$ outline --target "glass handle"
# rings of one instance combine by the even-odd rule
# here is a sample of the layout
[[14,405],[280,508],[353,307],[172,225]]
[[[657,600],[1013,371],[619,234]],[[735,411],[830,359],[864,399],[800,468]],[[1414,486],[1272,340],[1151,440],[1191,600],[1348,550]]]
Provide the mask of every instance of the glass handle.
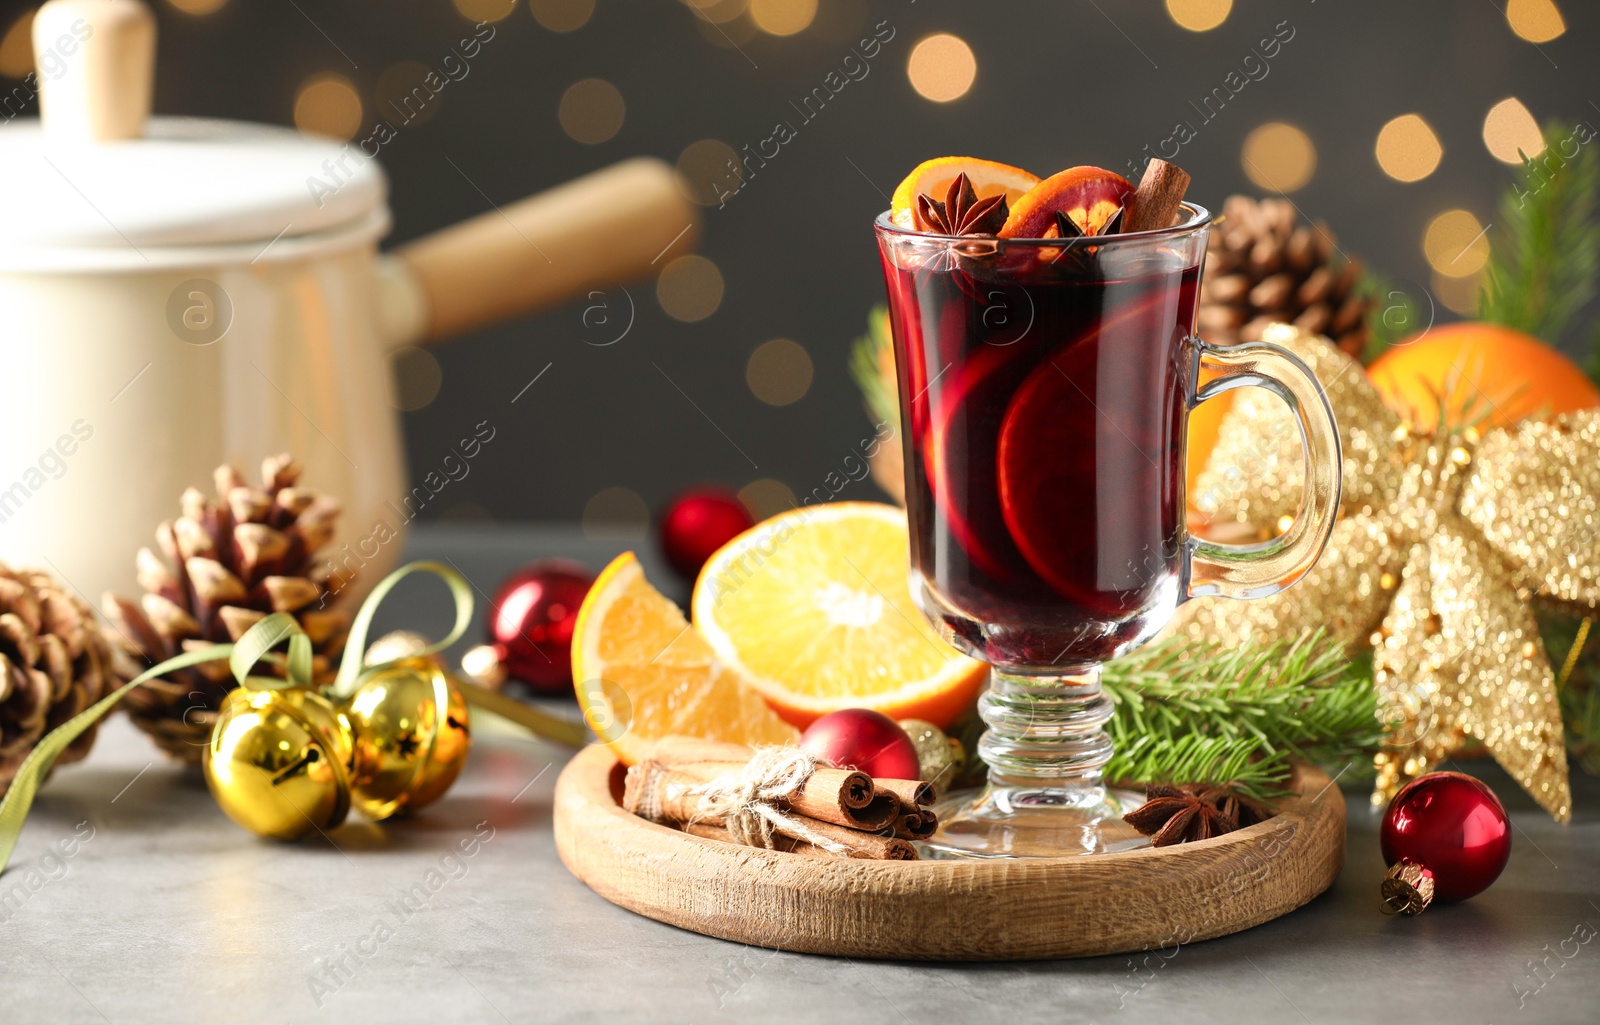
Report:
[[1305,575],[1324,551],[1336,519],[1342,485],[1342,455],[1336,420],[1324,391],[1312,371],[1291,352],[1273,343],[1255,342],[1223,347],[1195,338],[1199,367],[1219,375],[1190,391],[1189,408],[1233,389],[1253,386],[1270,390],[1286,403],[1298,424],[1304,456],[1304,483],[1300,507],[1286,533],[1259,544],[1231,545],[1190,537],[1185,544],[1185,597],[1220,596],[1238,599],[1262,598],[1282,591]]

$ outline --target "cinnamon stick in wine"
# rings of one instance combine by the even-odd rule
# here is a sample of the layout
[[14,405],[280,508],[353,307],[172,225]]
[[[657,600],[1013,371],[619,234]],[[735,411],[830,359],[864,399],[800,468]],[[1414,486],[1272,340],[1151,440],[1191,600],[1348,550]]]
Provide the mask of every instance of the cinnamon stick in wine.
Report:
[[1127,233],[1171,227],[1191,178],[1181,168],[1157,158],[1151,158],[1138,187],[1126,204],[1121,232]]

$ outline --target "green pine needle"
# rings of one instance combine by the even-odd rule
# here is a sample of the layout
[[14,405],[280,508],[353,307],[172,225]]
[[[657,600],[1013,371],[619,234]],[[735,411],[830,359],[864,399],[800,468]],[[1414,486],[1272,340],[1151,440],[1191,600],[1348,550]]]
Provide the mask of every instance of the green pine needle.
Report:
[[869,331],[854,343],[850,356],[850,372],[862,394],[868,411],[875,423],[899,424],[898,399],[892,383],[885,380],[881,370],[883,353],[893,346],[887,308],[881,305],[874,308],[869,315]]
[[1126,782],[1232,783],[1253,796],[1268,798],[1282,792],[1291,770],[1290,757],[1331,764],[1367,759],[1384,740],[1369,666],[1349,659],[1341,648],[1318,632],[1298,640],[1236,647],[1168,640],[1106,665],[1102,685],[1116,706],[1108,728],[1118,749],[1106,769],[1106,778]]
[[1486,282],[1479,301],[1479,319],[1516,329],[1558,346],[1574,318],[1595,294],[1600,268],[1600,223],[1595,216],[1600,195],[1600,155],[1595,152],[1593,129],[1550,123],[1545,130],[1546,150],[1535,158],[1526,158],[1516,181],[1505,193],[1500,204],[1500,235],[1491,251]]
[[1380,273],[1367,268],[1357,285],[1357,293],[1373,302],[1366,319],[1369,339],[1361,358],[1364,364],[1370,364],[1391,347],[1423,329],[1431,312],[1427,304],[1419,304],[1414,296],[1400,288]]
[[1585,371],[1596,383],[1600,385],[1600,319],[1591,326],[1591,335],[1589,345],[1589,355],[1584,365]]
[[[1560,686],[1558,694],[1566,736],[1569,758],[1590,775],[1600,775],[1600,629],[1600,623],[1592,623],[1583,647],[1574,651],[1580,636],[1582,620],[1553,608],[1536,608],[1545,649],[1550,655]],[[1570,658],[1573,664],[1571,673],[1564,679],[1560,678]]]

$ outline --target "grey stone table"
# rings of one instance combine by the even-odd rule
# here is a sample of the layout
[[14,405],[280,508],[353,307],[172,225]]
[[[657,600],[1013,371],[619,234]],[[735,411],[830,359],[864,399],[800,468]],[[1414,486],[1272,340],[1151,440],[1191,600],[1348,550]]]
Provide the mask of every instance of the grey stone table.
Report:
[[[1351,811],[1346,868],[1332,890],[1296,913],[1239,935],[1152,954],[1056,962],[943,965],[852,960],[770,952],[706,938],[633,915],[596,897],[559,864],[551,834],[550,797],[566,751],[482,722],[468,771],[448,797],[410,821],[381,827],[353,819],[329,837],[288,845],[257,840],[232,826],[214,806],[198,776],[165,762],[125,720],[116,719],[86,762],[61,771],[43,793],[0,890],[0,1023],[474,1022],[1026,1022],[1075,1023],[1595,1022],[1600,1016],[1600,943],[1587,941],[1600,931],[1600,784],[1575,779],[1575,822],[1557,827],[1490,764],[1471,764],[1506,801],[1517,830],[1509,867],[1497,885],[1475,900],[1402,920],[1378,914],[1374,889],[1382,871],[1374,819],[1359,789],[1346,793]],[[564,553],[598,566],[621,546],[580,541],[572,531],[485,528],[417,531],[411,554],[451,560],[485,593],[517,562]],[[387,623],[438,623],[444,602],[421,585],[395,596]]]

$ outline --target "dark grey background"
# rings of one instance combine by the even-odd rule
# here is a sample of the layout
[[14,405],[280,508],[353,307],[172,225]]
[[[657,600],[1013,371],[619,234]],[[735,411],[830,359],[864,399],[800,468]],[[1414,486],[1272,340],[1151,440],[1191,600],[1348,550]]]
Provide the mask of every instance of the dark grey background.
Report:
[[[531,397],[496,418],[498,441],[439,514],[504,519],[574,520],[594,493],[614,484],[637,490],[653,507],[692,482],[775,478],[804,494],[852,453],[869,427],[844,361],[882,287],[868,224],[900,177],[922,158],[951,152],[987,156],[1045,173],[1083,162],[1117,168],[1162,137],[1281,20],[1295,28],[1264,81],[1252,83],[1184,148],[1180,161],[1195,176],[1190,198],[1215,207],[1231,191],[1255,191],[1239,166],[1242,139],[1263,121],[1288,120],[1310,133],[1320,161],[1313,181],[1292,197],[1310,215],[1328,220],[1345,246],[1416,295],[1429,283],[1419,241],[1429,219],[1444,208],[1467,207],[1487,223],[1511,174],[1481,143],[1482,118],[1493,103],[1514,94],[1538,117],[1600,122],[1596,4],[1561,0],[1567,34],[1538,48],[1513,36],[1499,0],[1238,2],[1221,28],[1198,34],[1177,27],[1157,0],[823,0],[817,24],[794,38],[758,36],[739,51],[712,45],[679,0],[600,0],[592,21],[569,35],[543,30],[521,2],[474,61],[471,76],[444,91],[437,115],[384,148],[400,242],[484,211],[484,200],[445,159],[454,160],[495,202],[507,202],[636,153],[672,159],[703,137],[753,145],[841,60],[866,27],[887,20],[896,30],[865,80],[851,84],[722,210],[708,209],[702,250],[720,265],[728,290],[719,312],[698,324],[679,324],[660,311],[650,281],[631,285],[639,320],[623,342],[604,349],[585,344],[579,305],[441,346],[443,388],[431,406],[405,417],[412,466],[435,466],[459,431],[551,362]],[[296,3],[235,0],[208,17],[189,17],[156,0],[161,29],[157,111],[290,123],[296,86],[318,70],[346,74],[362,92],[370,121],[377,75],[401,59],[435,64],[470,26],[446,0],[300,0]],[[978,55],[977,83],[962,100],[936,105],[914,94],[904,64],[916,40],[941,29],[962,35]],[[773,337],[792,337],[810,350],[818,375],[809,395],[793,406],[772,409],[755,399],[743,380],[748,353]],[[1421,183],[1403,185],[1382,175],[1372,155],[1377,131],[1390,117],[1418,111],[1436,128],[1446,152],[1440,169]],[[563,90],[588,75],[614,82],[628,103],[623,130],[604,145],[581,145],[562,133],[555,114]],[[655,361],[749,457],[748,461],[651,365]],[[874,497],[869,482],[847,497]]]

